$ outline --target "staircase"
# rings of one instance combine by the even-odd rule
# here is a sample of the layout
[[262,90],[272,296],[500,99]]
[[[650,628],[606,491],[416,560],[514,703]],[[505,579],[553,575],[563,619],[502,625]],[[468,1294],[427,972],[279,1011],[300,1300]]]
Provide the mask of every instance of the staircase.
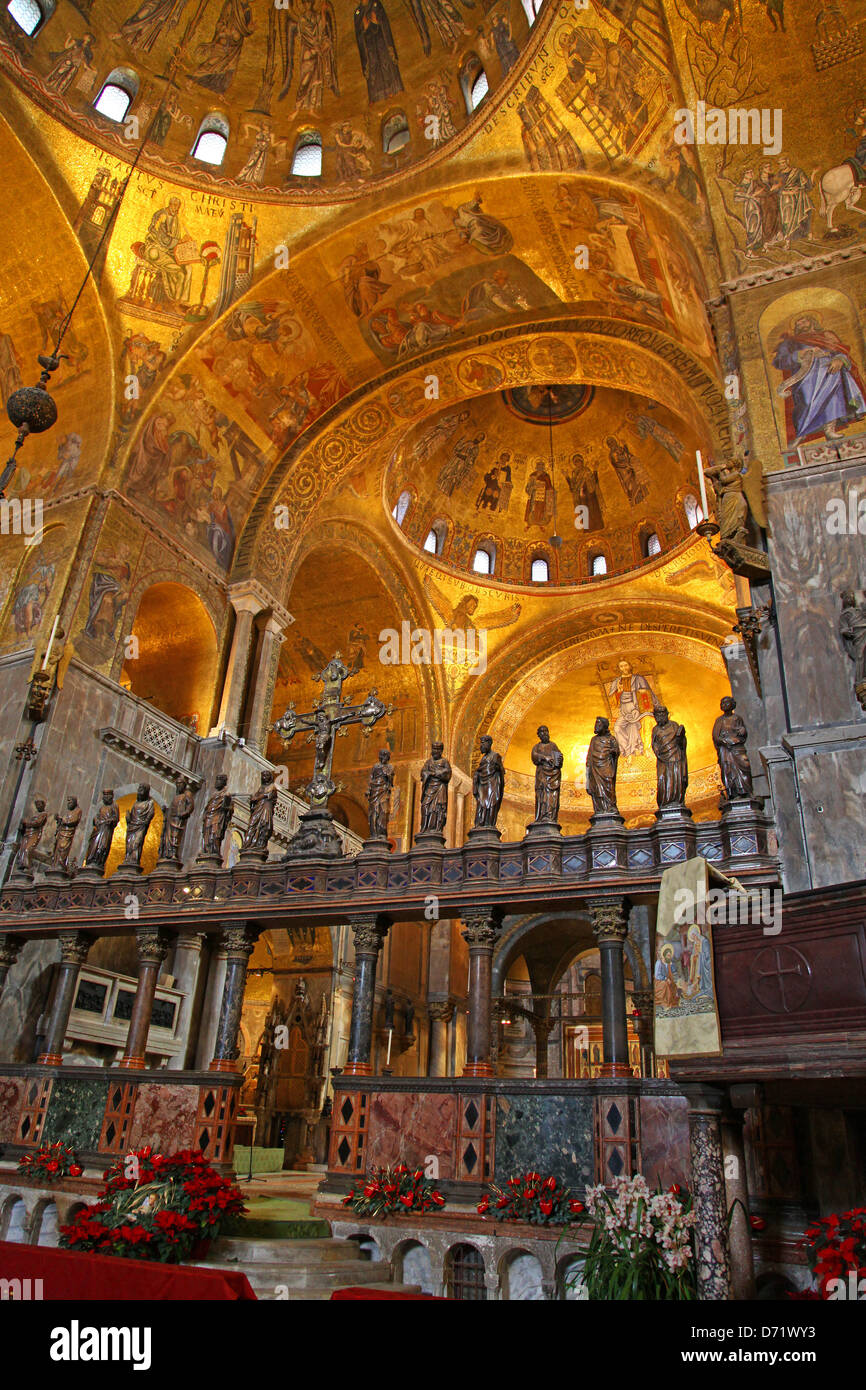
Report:
[[306,1239],[272,1239],[241,1237],[227,1237],[215,1241],[206,1259],[197,1263],[206,1268],[220,1268],[245,1274],[258,1299],[288,1301],[328,1300],[335,1289],[362,1285],[371,1290],[385,1290],[416,1293],[421,1291],[420,1286],[393,1283],[390,1278],[390,1265],[386,1262],[370,1262],[354,1240],[330,1238]]

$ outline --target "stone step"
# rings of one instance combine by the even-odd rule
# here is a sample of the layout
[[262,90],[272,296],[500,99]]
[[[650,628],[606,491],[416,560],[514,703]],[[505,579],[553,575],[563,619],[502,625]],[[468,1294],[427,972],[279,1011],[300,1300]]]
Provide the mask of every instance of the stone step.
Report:
[[[305,1289],[290,1290],[279,1301],[329,1301],[333,1293],[340,1288],[357,1287],[349,1282],[329,1289]],[[423,1292],[420,1285],[412,1285],[381,1283],[364,1285],[368,1291],[390,1292],[419,1293]],[[262,1293],[257,1295],[260,1301],[274,1301],[274,1293]]]
[[255,1292],[262,1288],[273,1290],[278,1284],[290,1289],[313,1288],[330,1288],[349,1285],[363,1285],[382,1282],[384,1271],[380,1264],[369,1262],[343,1262],[338,1264],[308,1267],[253,1264],[230,1267],[246,1275]]
[[238,1262],[246,1264],[262,1263],[288,1265],[352,1260],[360,1262],[363,1257],[357,1242],[344,1239],[332,1238],[292,1239],[245,1237],[223,1237],[212,1244],[206,1262],[223,1265]]

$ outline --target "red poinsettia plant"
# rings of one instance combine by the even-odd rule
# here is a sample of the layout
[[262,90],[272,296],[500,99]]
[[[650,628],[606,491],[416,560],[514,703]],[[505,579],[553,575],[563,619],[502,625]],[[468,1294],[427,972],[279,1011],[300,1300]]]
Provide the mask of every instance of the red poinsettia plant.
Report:
[[49,1183],[70,1176],[74,1178],[82,1176],[83,1168],[78,1162],[76,1152],[69,1146],[60,1141],[53,1144],[42,1146],[39,1150],[23,1155],[17,1167],[18,1173],[37,1177]]
[[361,1186],[351,1191],[341,1204],[350,1208],[358,1214],[367,1216],[414,1215],[427,1213],[446,1206],[446,1199],[431,1180],[426,1179],[422,1170],[411,1171],[405,1164],[374,1169]]
[[819,1296],[826,1300],[850,1297],[852,1288],[857,1291],[860,1279],[866,1280],[866,1206],[817,1219],[807,1229],[800,1243],[805,1250]]
[[572,1196],[569,1190],[553,1176],[542,1177],[538,1172],[531,1171],[509,1178],[504,1189],[492,1184],[477,1208],[479,1214],[499,1220],[521,1221],[542,1225],[564,1225],[580,1220],[585,1210],[584,1204]]
[[104,1174],[104,1185],[96,1203],[80,1211],[72,1223],[61,1228],[60,1243],[64,1248],[134,1258],[176,1263],[197,1253],[245,1211],[242,1193],[236,1184],[217,1173],[200,1151],[184,1150],[169,1156],[154,1154],[149,1146],[119,1158]]

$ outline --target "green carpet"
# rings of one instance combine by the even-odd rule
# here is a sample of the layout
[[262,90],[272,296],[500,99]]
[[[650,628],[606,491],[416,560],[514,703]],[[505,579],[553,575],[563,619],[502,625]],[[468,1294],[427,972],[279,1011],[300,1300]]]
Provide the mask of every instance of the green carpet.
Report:
[[331,1235],[327,1221],[310,1217],[310,1200],[299,1200],[283,1197],[250,1196],[246,1202],[248,1213],[242,1228],[242,1235],[262,1239],[300,1239],[327,1238]]
[[[284,1159],[284,1150],[280,1148],[266,1148],[258,1146],[253,1147],[252,1174],[274,1172],[282,1171]],[[234,1145],[233,1166],[236,1174],[242,1178],[250,1172],[250,1151],[249,1146]]]

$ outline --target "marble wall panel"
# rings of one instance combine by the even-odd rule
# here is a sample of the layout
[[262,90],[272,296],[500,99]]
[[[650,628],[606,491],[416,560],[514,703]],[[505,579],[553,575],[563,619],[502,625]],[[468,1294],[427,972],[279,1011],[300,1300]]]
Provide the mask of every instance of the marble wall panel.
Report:
[[35,940],[25,944],[8,975],[0,997],[0,1058],[6,1061],[29,1062],[35,1059],[36,1031],[40,1015],[48,1003],[53,975],[53,965],[59,958],[59,943],[55,940]]
[[14,1141],[17,1128],[20,1107],[25,1081],[24,1077],[10,1077],[0,1076],[0,1143]]
[[831,750],[816,748],[814,752],[800,752],[797,761],[802,807],[810,849],[813,885],[817,888],[862,879],[864,874],[863,811],[866,804],[866,723],[862,742]]
[[495,1180],[500,1186],[511,1176],[530,1170],[539,1171],[543,1176],[552,1175],[572,1189],[579,1189],[593,1181],[593,1102],[591,1096],[518,1095],[499,1095],[497,1099],[495,1149]]
[[65,1142],[76,1149],[95,1150],[98,1144],[109,1086],[109,1079],[55,1076],[42,1135],[43,1143]]
[[197,1146],[194,1130],[199,1096],[198,1088],[194,1086],[157,1083],[145,1083],[139,1087],[127,1146],[133,1150],[149,1145],[158,1152],[170,1154],[178,1150]]
[[454,1095],[439,1093],[416,1094],[376,1092],[371,1095],[368,1129],[367,1169],[404,1162],[411,1168],[423,1167],[426,1156],[433,1155],[438,1159],[440,1179],[455,1178],[455,1152],[457,1113],[457,1099]]
[[688,1109],[685,1098],[641,1096],[640,1103],[641,1137],[641,1170],[649,1185],[653,1190],[659,1183],[664,1189],[678,1183],[685,1188],[690,1186]]

